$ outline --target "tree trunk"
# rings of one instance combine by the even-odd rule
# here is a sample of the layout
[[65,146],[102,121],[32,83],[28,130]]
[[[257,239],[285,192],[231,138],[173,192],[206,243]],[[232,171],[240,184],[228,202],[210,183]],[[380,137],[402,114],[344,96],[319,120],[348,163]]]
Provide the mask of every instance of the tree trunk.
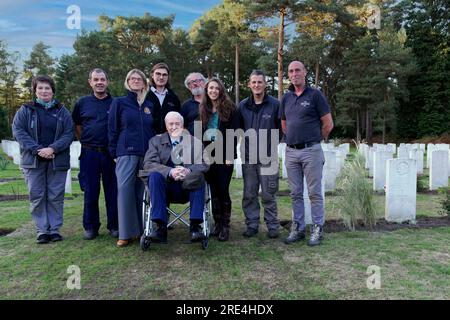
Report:
[[237,107],[239,104],[239,62],[239,44],[237,41],[235,51],[235,103]]
[[358,144],[359,144],[361,140],[360,125],[359,111],[357,109],[356,114],[356,140]]
[[278,55],[278,99],[281,101],[283,93],[283,52],[284,42],[285,14],[285,9],[281,9],[283,10],[280,10],[280,19],[279,34]]
[[316,62],[316,66],[315,79],[315,85],[316,89],[318,87],[319,77],[319,62]]

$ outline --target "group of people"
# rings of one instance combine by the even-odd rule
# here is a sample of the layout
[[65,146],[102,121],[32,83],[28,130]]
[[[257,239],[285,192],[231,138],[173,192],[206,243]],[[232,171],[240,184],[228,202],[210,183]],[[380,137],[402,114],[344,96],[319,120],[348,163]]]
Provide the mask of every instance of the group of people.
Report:
[[[242,204],[246,226],[243,236],[250,238],[258,233],[260,221],[259,191],[264,209],[264,216],[269,238],[278,238],[280,225],[278,217],[276,194],[278,190],[279,173],[278,156],[274,150],[284,134],[286,145],[286,165],[291,193],[293,210],[291,231],[284,242],[290,244],[305,238],[305,225],[303,197],[303,180],[305,176],[310,199],[313,223],[308,245],[319,245],[323,239],[324,207],[321,185],[324,156],[319,142],[327,138],[334,125],[329,106],[322,92],[306,85],[306,68],[301,61],[292,61],[287,69],[291,85],[281,102],[266,93],[266,75],[257,69],[251,73],[248,84],[252,94],[235,106],[219,78],[206,79],[200,72],[191,72],[183,82],[193,96],[182,104],[170,87],[170,67],[163,62],[152,66],[149,79],[140,69],[130,70],[125,79],[126,96],[113,98],[108,92],[108,75],[103,69],[95,68],[89,74],[88,81],[93,93],[76,101],[72,114],[55,98],[55,83],[49,76],[37,76],[32,81],[33,101],[22,106],[15,115],[13,123],[13,135],[20,145],[22,157],[21,165],[30,194],[30,209],[37,228],[37,244],[63,240],[59,231],[63,223],[63,209],[65,182],[70,163],[70,147],[75,135],[81,144],[79,182],[84,195],[83,223],[85,240],[95,239],[99,234],[100,223],[99,210],[100,182],[103,184],[107,216],[107,228],[111,236],[117,238],[117,246],[124,247],[143,234],[142,210],[144,185],[139,176],[140,171],[146,173],[151,206],[151,220],[156,226],[151,236],[153,242],[167,242],[167,207],[172,202],[190,202],[190,241],[200,241],[204,235],[201,231],[206,183],[210,186],[214,227],[211,234],[221,241],[229,240],[232,205],[229,189],[237,152],[238,140],[241,136],[244,186]],[[259,148],[262,142],[268,145],[270,164],[261,158]],[[245,132],[250,130],[257,132],[255,142]],[[252,145],[256,142],[258,152],[256,156],[252,154]],[[267,173],[267,167],[275,165],[277,170]],[[211,153],[209,158],[204,156],[207,149]],[[228,134],[239,130],[245,134]],[[276,141],[269,135],[275,131]]]

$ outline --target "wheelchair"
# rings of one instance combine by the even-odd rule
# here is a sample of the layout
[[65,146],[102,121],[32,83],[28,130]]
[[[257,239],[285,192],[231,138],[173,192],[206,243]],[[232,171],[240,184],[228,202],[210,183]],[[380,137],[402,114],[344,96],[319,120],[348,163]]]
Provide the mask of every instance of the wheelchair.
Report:
[[[156,226],[151,219],[151,209],[152,207],[150,199],[150,194],[147,181],[148,175],[141,170],[139,176],[144,183],[145,189],[143,197],[142,216],[144,231],[140,239],[140,246],[143,251],[147,251],[151,245],[151,240],[150,236]],[[209,236],[211,232],[213,224],[211,193],[209,185],[206,182],[205,191],[205,199],[203,211],[203,221],[201,224],[203,236],[201,243],[203,251],[207,249],[209,241]],[[188,216],[190,212],[190,206],[186,206],[182,211],[178,212],[168,207],[167,208],[169,218],[167,226],[169,230],[175,223],[179,222],[189,228],[190,226],[189,219],[186,220],[184,217],[187,213]],[[170,202],[174,204],[179,202]],[[185,202],[180,204],[186,204]]]

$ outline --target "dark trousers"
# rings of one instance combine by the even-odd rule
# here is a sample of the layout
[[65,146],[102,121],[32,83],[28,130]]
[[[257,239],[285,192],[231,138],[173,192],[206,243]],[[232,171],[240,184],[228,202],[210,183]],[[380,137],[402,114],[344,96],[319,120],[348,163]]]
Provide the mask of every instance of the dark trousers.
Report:
[[211,192],[211,196],[218,199],[222,203],[231,203],[231,200],[229,192],[229,187],[234,169],[233,165],[217,164],[213,163],[210,168],[206,174],[206,180],[210,186]]
[[153,222],[162,222],[167,224],[167,206],[171,203],[183,203],[190,202],[190,220],[196,220],[203,221],[203,215],[205,196],[205,185],[195,190],[186,190],[182,188],[182,182],[178,181],[167,181],[164,176],[157,172],[154,172],[149,175],[148,182],[150,194],[150,200],[152,205],[151,218]]
[[107,229],[112,230],[118,230],[117,188],[117,182],[115,172],[115,163],[108,153],[82,148],[80,158],[80,167],[79,180],[80,186],[84,193],[83,226],[85,230],[91,230],[98,231],[100,226],[99,209],[100,180],[102,180],[104,192],[107,216]]

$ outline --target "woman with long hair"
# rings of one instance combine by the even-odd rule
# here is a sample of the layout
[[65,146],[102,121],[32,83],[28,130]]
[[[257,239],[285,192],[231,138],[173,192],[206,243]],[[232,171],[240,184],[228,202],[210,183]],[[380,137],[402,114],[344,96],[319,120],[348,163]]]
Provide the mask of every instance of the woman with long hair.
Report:
[[116,246],[122,247],[127,246],[130,241],[139,237],[143,230],[141,216],[142,200],[144,189],[143,183],[137,176],[139,171],[142,167],[143,159],[148,148],[148,142],[155,134],[153,126],[153,105],[150,101],[145,99],[149,88],[145,74],[141,70],[133,69],[127,73],[124,85],[128,92],[127,96],[115,98],[112,103],[108,123],[109,152],[116,161],[116,172],[118,192],[118,207],[119,239]]
[[[200,116],[202,123],[202,128],[206,138],[205,147],[212,143],[216,143],[217,148],[222,144],[222,150],[223,160],[216,156],[219,154],[211,154],[215,159],[206,175],[206,178],[211,188],[213,211],[213,215],[215,222],[215,226],[212,235],[218,237],[219,241],[227,241],[229,238],[229,233],[232,203],[229,192],[229,187],[233,171],[233,162],[236,156],[236,142],[233,134],[233,141],[227,141],[226,129],[236,129],[236,107],[229,97],[222,82],[217,78],[212,78],[205,84],[205,93],[200,108]],[[227,144],[233,145],[232,152],[227,153],[230,149]]]

